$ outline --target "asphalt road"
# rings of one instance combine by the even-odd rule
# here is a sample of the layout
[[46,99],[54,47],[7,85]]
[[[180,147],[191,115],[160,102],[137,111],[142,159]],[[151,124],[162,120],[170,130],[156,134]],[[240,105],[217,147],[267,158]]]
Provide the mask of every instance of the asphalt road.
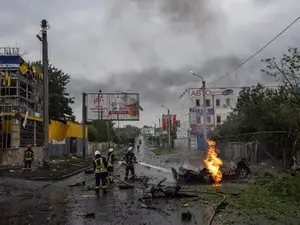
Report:
[[[118,189],[118,181],[109,187],[109,192],[105,195],[96,196],[93,189],[94,183],[94,174],[87,175],[82,173],[65,180],[53,183],[29,181],[5,178],[1,178],[0,193],[0,219],[1,217],[0,225],[14,224],[51,224],[55,225],[62,224],[78,225],[99,224],[150,224],[161,225],[170,224],[174,225],[186,223],[181,222],[181,213],[188,211],[183,206],[182,200],[167,199],[157,200],[157,209],[150,209],[141,207],[142,203],[139,199],[143,196],[142,189],[137,188],[131,189]],[[167,163],[165,158],[155,156],[149,148],[142,146],[139,153],[136,152],[137,159],[147,164],[155,165],[163,169],[152,168],[138,164],[136,166],[136,175],[149,177],[149,184],[155,184],[165,177],[168,178],[164,184],[169,185],[175,185],[175,181],[170,170],[174,166],[179,166],[168,159]],[[188,209],[193,215],[192,224],[203,224],[203,208],[196,206]],[[123,166],[117,165],[115,168],[116,173],[123,179],[125,171]],[[68,187],[67,186],[85,181],[85,186]]]

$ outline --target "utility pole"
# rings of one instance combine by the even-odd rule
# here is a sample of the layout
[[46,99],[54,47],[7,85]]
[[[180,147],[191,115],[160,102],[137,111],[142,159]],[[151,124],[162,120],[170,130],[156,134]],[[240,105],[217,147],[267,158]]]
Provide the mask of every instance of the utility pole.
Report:
[[204,118],[204,126],[203,135],[205,150],[206,152],[207,144],[207,116],[206,101],[206,83],[204,79],[202,80],[203,96],[203,102],[204,116],[203,114]]
[[170,115],[170,111],[168,108],[168,148],[170,153],[171,147],[171,120]]
[[106,125],[107,123],[107,130],[108,142],[108,146],[110,149],[110,123],[109,122],[111,121],[107,120]]
[[196,74],[192,71],[190,71],[191,74],[201,79],[202,79],[202,84],[203,96],[202,94],[203,98],[203,108],[204,114],[203,112],[204,120],[204,124],[203,135],[205,150],[206,152],[207,144],[207,117],[206,100],[206,83],[203,77],[197,74]]
[[86,98],[87,94],[86,93],[82,93],[82,144],[83,156],[83,160],[85,160],[86,156],[86,119],[87,121],[86,116]]
[[43,63],[43,125],[44,139],[44,143],[43,145],[44,149],[43,156],[44,160],[49,160],[50,156],[49,151],[49,87],[48,66],[48,49],[47,34],[48,24],[47,20],[43,19],[41,22],[42,34],[42,49],[43,55],[42,59]]
[[155,142],[155,146],[157,146],[156,135],[156,124],[155,122],[154,132]]

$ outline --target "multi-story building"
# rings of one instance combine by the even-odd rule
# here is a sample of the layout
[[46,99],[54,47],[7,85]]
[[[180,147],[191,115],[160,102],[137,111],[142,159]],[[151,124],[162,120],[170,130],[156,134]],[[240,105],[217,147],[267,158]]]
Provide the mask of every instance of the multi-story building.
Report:
[[0,95],[1,125],[0,148],[5,149],[16,148],[30,144],[34,146],[40,146],[43,144],[42,103],[42,77],[40,72],[37,72],[38,68],[25,62],[19,54],[19,48],[2,47],[4,48],[0,48],[0,77],[1,81],[0,86]]
[[[180,106],[178,112],[178,118],[180,121],[180,127],[177,132],[177,137],[179,145],[185,146],[189,146],[190,149],[194,149],[203,150],[205,145],[203,140],[204,118],[204,114],[203,107],[205,103],[207,110],[207,127],[208,133],[216,128],[216,126],[222,124],[228,118],[229,114],[235,106],[238,98],[241,92],[245,91],[249,87],[220,87],[218,88],[206,88],[206,97],[204,103],[203,94],[203,90],[194,88],[190,88],[184,91],[184,93],[179,97]],[[267,87],[270,88],[277,88],[275,87]]]

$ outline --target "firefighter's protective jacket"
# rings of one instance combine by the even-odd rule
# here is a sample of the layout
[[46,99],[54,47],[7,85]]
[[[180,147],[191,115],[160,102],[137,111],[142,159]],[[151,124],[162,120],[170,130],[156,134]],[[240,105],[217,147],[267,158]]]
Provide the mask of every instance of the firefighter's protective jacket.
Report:
[[134,166],[132,165],[137,162],[135,155],[133,152],[130,152],[126,153],[126,154],[124,158],[126,165],[130,166]]
[[109,152],[108,155],[107,163],[107,167],[112,167],[114,162],[115,162],[116,158],[114,154],[111,152]]
[[26,161],[32,161],[34,158],[34,153],[31,148],[27,148],[24,152],[24,155],[23,160]]
[[107,172],[107,162],[106,157],[102,156],[96,156],[93,165],[94,163],[94,172],[96,173],[100,173]]

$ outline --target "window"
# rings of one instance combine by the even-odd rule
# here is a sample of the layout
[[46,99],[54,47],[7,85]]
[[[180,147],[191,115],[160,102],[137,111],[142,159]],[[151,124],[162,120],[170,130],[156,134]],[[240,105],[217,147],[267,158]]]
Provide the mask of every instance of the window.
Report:
[[198,98],[196,101],[196,106],[199,107],[200,105],[200,100]]
[[226,99],[226,105],[229,106],[230,106],[230,99]]
[[218,124],[221,123],[221,116],[217,116],[217,122]]
[[219,107],[220,105],[220,99],[216,99],[216,106]]
[[210,99],[206,99],[206,107],[210,107]]
[[201,117],[199,116],[196,117],[196,122],[197,124],[201,124]]
[[207,123],[211,123],[211,116],[207,116]]

